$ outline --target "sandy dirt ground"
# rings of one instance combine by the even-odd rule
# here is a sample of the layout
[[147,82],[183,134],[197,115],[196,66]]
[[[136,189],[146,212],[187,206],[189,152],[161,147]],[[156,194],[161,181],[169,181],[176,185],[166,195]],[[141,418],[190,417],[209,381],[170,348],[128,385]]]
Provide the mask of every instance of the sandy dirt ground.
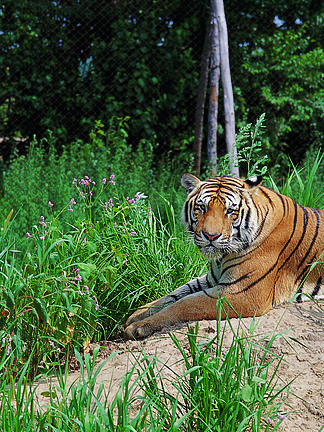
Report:
[[[272,352],[277,355],[284,355],[284,359],[281,363],[278,371],[279,385],[283,387],[287,383],[293,381],[290,386],[290,391],[283,394],[287,397],[286,418],[280,425],[280,431],[289,432],[319,432],[324,424],[324,328],[323,301],[318,305],[312,302],[307,302],[302,304],[293,304],[273,310],[261,318],[254,334],[257,341],[264,337],[263,345],[270,339],[273,333],[280,334],[273,343]],[[98,358],[98,367],[112,352],[121,351],[104,365],[97,380],[97,386],[104,380],[106,393],[111,401],[119,388],[122,378],[134,363],[136,358],[140,359],[142,350],[148,355],[156,356],[159,360],[159,366],[167,391],[175,391],[172,383],[177,373],[181,374],[183,370],[183,364],[181,355],[168,335],[166,329],[164,333],[159,333],[141,342],[133,341],[113,341],[103,342]],[[200,321],[199,326],[199,334],[203,338],[211,338],[215,335],[216,321]],[[183,326],[176,328],[169,329],[174,332],[185,348],[189,348],[186,335],[187,327]],[[48,399],[41,394],[48,388],[46,383],[41,383],[37,390],[40,404],[48,404]],[[68,383],[71,384],[80,379],[80,371],[76,370],[69,374]],[[230,345],[232,338],[231,330],[227,329],[224,344],[225,349]],[[251,318],[244,318],[241,324],[247,332],[250,327]],[[237,328],[238,320],[231,319],[233,327]],[[51,383],[55,387],[55,378]],[[90,347],[90,354],[94,346]]]

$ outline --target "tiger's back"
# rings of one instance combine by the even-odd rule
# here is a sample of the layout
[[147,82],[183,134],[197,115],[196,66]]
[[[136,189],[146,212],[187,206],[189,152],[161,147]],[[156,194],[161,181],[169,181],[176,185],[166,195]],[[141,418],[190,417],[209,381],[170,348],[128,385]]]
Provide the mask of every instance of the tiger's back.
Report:
[[245,180],[228,177],[217,177],[206,181],[202,181],[189,174],[182,176],[182,184],[189,193],[183,209],[183,222],[203,255],[210,259],[210,270],[206,275],[189,282],[168,295],[146,306],[132,315],[126,324],[126,337],[144,337],[163,327],[181,321],[216,318],[216,300],[224,296],[232,306],[226,309],[228,317],[261,315],[277,305],[286,302],[296,295],[296,300],[301,301],[307,297],[319,298],[323,297],[324,266],[322,265],[324,244],[324,210],[311,209],[299,205],[289,198],[261,185],[261,177]]

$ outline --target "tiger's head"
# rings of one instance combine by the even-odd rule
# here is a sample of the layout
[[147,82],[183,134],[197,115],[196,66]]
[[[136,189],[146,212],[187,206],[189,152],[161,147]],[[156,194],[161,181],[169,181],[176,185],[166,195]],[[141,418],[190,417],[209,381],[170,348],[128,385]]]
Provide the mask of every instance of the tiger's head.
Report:
[[229,177],[216,177],[202,182],[196,177],[190,174],[184,174],[181,179],[182,186],[187,190],[188,196],[184,205],[182,214],[184,223],[189,233],[193,235],[194,240],[203,255],[210,259],[220,259],[225,255],[246,249],[254,240],[258,232],[258,210],[254,204],[253,197],[257,192],[262,181],[262,176],[255,177],[245,180]]

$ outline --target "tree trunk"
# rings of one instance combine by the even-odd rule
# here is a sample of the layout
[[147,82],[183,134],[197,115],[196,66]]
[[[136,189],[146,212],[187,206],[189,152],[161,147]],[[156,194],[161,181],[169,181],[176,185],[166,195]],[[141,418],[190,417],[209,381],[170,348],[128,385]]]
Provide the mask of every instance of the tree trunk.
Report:
[[233,94],[230,71],[228,45],[228,39],[223,0],[212,0],[216,5],[217,16],[219,32],[220,46],[221,71],[223,91],[224,91],[224,104],[225,122],[226,144],[227,152],[230,156],[230,169],[231,173],[238,177],[239,176],[239,172],[237,160],[237,154],[236,147],[233,145],[235,141],[235,120],[234,107]]
[[199,88],[196,108],[195,117],[195,131],[193,151],[194,151],[194,171],[198,176],[200,175],[201,159],[201,151],[203,132],[203,127],[204,113],[206,94],[207,85],[208,79],[208,69],[210,52],[211,30],[210,25],[207,28],[204,45],[201,63],[201,68],[199,84]]
[[217,176],[217,149],[218,109],[219,84],[220,74],[220,54],[219,37],[218,24],[216,15],[215,2],[211,1],[211,25],[212,31],[211,42],[210,65],[210,93],[209,108],[208,125],[207,148],[207,153],[208,161],[210,164],[211,176]]

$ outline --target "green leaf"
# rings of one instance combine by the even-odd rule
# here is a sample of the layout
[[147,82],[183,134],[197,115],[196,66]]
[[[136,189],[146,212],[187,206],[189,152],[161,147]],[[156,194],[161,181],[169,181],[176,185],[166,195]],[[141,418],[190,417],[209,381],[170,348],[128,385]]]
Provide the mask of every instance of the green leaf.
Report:
[[96,265],[91,263],[80,263],[78,265],[80,269],[79,274],[81,275],[83,283],[84,282],[86,282],[89,276],[94,273],[96,272]]
[[247,383],[241,390],[241,396],[244,402],[250,402],[252,393],[252,388]]
[[35,309],[37,313],[39,318],[46,323],[48,323],[48,316],[45,301],[41,298],[35,298],[33,302],[34,309]]

